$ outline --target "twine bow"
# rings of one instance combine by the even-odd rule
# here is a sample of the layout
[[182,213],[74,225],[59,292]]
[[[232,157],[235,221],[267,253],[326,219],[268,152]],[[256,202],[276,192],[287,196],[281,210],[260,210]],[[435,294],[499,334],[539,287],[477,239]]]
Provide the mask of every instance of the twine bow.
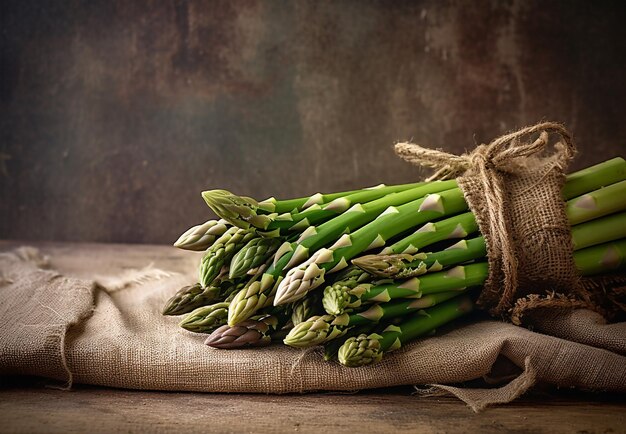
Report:
[[[547,149],[551,132],[561,138],[554,146],[555,151],[546,170],[550,170],[555,167],[563,171],[576,152],[571,136],[561,124],[553,122],[544,122],[518,130],[495,139],[487,145],[481,144],[472,151],[459,156],[438,150],[425,148],[411,143],[396,143],[395,152],[402,158],[412,164],[437,169],[436,173],[426,180],[440,180],[456,178],[468,173],[482,184],[485,202],[484,219],[489,230],[491,239],[489,247],[491,257],[501,257],[504,280],[501,297],[494,311],[502,312],[503,308],[509,306],[515,294],[518,284],[518,267],[514,243],[511,234],[510,224],[505,217],[505,194],[504,179],[505,175],[519,173],[525,165],[522,157],[536,156]],[[535,132],[540,134],[534,141],[528,140]]]

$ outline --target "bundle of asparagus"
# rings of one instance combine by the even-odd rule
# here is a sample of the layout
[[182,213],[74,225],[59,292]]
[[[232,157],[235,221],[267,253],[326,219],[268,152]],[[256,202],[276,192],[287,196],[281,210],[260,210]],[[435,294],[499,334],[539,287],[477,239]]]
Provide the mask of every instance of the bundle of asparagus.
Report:
[[[327,360],[336,358],[345,366],[360,366],[378,361],[383,355],[474,310],[473,294],[486,280],[489,271],[484,240],[455,180],[389,186],[381,185],[365,189],[286,200],[270,198],[260,202],[222,190],[204,191],[202,195],[206,203],[221,218],[190,228],[176,241],[175,246],[184,249],[205,252],[200,264],[198,283],[181,289],[166,303],[163,315],[185,315],[179,326],[196,333],[210,333],[205,343],[216,348],[238,348],[267,345],[280,339],[287,345],[300,348],[323,344]],[[626,268],[626,160],[616,158],[569,175],[562,192],[570,225],[576,266],[582,277]]]

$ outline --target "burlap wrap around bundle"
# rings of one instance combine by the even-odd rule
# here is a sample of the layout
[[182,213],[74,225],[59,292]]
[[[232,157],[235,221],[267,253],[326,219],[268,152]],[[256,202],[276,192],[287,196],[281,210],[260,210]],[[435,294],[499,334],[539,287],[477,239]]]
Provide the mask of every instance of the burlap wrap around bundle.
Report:
[[[185,331],[177,326],[179,318],[161,316],[160,311],[166,300],[180,287],[195,281],[198,255],[165,247],[102,246],[91,254],[86,246],[79,252],[64,248],[51,249],[50,266],[36,250],[12,247],[0,255],[0,375],[37,375],[61,381],[67,388],[74,382],[137,389],[219,392],[287,393],[323,390],[342,391],[401,385],[425,385],[454,394],[477,411],[490,404],[510,402],[538,382],[585,389],[626,392],[626,322],[607,324],[603,317],[590,309],[568,309],[588,303],[572,272],[570,236],[566,227],[559,191],[563,181],[562,171],[574,152],[569,138],[562,129],[546,129],[545,125],[523,133],[541,132],[538,140],[518,147],[519,132],[465,157],[440,155],[438,176],[464,174],[459,181],[473,210],[479,215],[480,230],[489,238],[490,264],[501,263],[492,274],[480,303],[497,315],[513,314],[519,300],[538,305],[558,301],[569,308],[550,313],[524,309],[524,318],[532,323],[533,331],[499,320],[476,319],[439,330],[435,336],[418,340],[386,356],[378,365],[350,368],[323,361],[321,347],[303,351],[281,345],[247,350],[216,350],[203,345],[204,336]],[[563,139],[555,155],[526,165],[520,161],[546,145],[549,131],[560,133]],[[461,383],[482,378],[493,386],[477,389],[463,388]],[[411,160],[418,148],[406,145],[402,155]],[[488,195],[476,187],[500,190],[501,194]],[[522,204],[513,211],[500,205],[512,202]],[[127,267],[140,268],[152,261],[156,266],[134,272]],[[545,297],[546,291],[561,292],[563,297]],[[527,270],[524,265],[532,262],[534,269]],[[522,181],[521,172],[529,174]]]
[[[395,148],[397,155],[413,164],[438,169],[428,180],[456,178],[470,209],[476,218],[480,230],[486,241],[489,265],[489,275],[477,303],[493,316],[507,319],[518,325],[524,323],[533,327],[532,320],[537,314],[558,315],[564,311],[581,308],[594,310],[608,319],[621,318],[626,311],[626,274],[622,273],[584,278],[579,277],[573,260],[571,234],[561,190],[565,181],[565,170],[577,152],[570,134],[560,123],[544,122],[502,136],[485,145],[480,145],[468,154],[458,156],[408,143],[398,143]],[[552,146],[554,153],[545,156],[553,136],[557,139]]]
[[[489,264],[489,276],[477,302],[493,315],[511,318],[518,323],[525,310],[537,305],[535,296],[533,304],[523,300],[527,295],[561,293],[566,297],[546,299],[542,307],[556,306],[563,308],[566,299],[571,307],[592,306],[589,298],[579,284],[579,277],[573,260],[570,230],[561,193],[565,178],[564,172],[576,152],[570,135],[562,125],[548,121],[497,138],[487,145],[480,145],[469,154],[457,156],[407,143],[398,143],[395,148],[399,156],[413,164],[440,169],[429,179],[456,179],[486,241]],[[548,146],[552,134],[560,138],[553,146],[555,151],[552,155],[541,156]],[[536,139],[531,139],[535,133],[539,133]],[[517,300],[517,309],[512,309]]]

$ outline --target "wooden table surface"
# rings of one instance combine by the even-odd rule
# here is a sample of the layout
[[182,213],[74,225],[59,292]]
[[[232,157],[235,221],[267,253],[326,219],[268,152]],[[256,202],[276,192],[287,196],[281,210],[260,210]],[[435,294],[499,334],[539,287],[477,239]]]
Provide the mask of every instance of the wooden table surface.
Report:
[[[626,433],[626,403],[623,395],[583,393],[579,391],[544,389],[536,390],[510,404],[490,408],[476,415],[462,402],[450,397],[425,397],[414,395],[411,387],[364,391],[352,394],[316,393],[301,395],[279,395],[182,393],[122,390],[78,385],[67,391],[47,387],[45,380],[14,377],[0,377],[0,432],[23,433],[46,432],[72,433],[93,432],[170,432],[177,431],[208,432],[311,432],[330,431],[334,433],[389,432],[398,430],[410,432],[519,432]],[[184,272],[196,261],[181,260],[186,253],[159,246],[127,246],[104,244],[27,243],[41,249],[42,253],[50,255],[52,264],[80,276],[81,269],[73,269],[72,255],[61,255],[69,250],[80,252],[81,263],[93,261],[94,266],[101,263],[101,258],[114,250],[120,261],[110,267],[143,267],[147,261],[168,269]],[[0,241],[0,252],[25,243]]]
[[181,393],[120,390],[76,385],[70,392],[48,388],[34,379],[5,379],[0,391],[0,432],[23,433],[47,432],[70,433],[97,432],[233,432],[316,432],[351,433],[399,431],[429,433],[460,432],[490,433],[494,432],[537,433],[567,432],[572,433],[613,433],[626,432],[626,406],[619,396],[576,393],[570,391],[554,392],[534,392],[513,403],[490,408],[476,415],[462,402],[450,397],[423,397],[412,394],[413,388],[398,388],[360,392],[355,394],[317,393],[302,395],[278,395]]

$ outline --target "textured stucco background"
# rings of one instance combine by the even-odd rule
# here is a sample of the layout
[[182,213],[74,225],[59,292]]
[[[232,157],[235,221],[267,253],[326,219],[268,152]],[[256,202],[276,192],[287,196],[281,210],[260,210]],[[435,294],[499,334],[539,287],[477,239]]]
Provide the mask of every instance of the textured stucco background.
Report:
[[393,142],[410,139],[457,153],[514,128],[545,119],[562,121],[574,132],[580,151],[577,168],[626,151],[626,3],[619,1],[251,1],[223,1],[3,0],[1,4],[0,171],[0,238],[163,243],[173,241],[185,228],[211,217],[199,194],[203,189],[222,188],[261,199],[272,194],[281,197],[415,180],[421,172],[393,156]]

